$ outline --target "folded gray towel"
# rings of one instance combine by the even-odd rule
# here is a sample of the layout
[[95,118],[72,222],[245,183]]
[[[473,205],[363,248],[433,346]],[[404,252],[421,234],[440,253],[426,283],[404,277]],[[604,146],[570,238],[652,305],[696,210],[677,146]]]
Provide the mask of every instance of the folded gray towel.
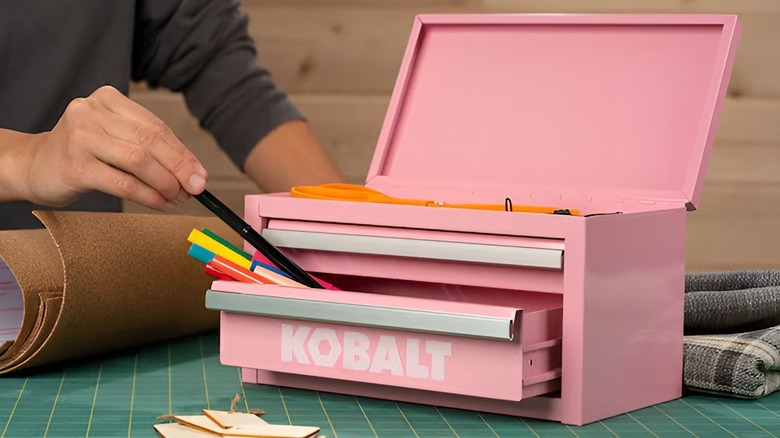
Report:
[[686,334],[703,333],[738,333],[780,325],[780,270],[755,270],[749,271],[699,273],[690,273],[686,275],[685,290],[685,326]]
[[780,389],[780,270],[747,271],[703,273],[689,273],[686,277],[684,359],[684,387],[689,390],[746,398],[758,398]]
[[684,384],[687,389],[715,394],[754,399],[770,394],[780,388],[780,326],[756,331],[732,335],[706,335],[686,336],[684,344]]

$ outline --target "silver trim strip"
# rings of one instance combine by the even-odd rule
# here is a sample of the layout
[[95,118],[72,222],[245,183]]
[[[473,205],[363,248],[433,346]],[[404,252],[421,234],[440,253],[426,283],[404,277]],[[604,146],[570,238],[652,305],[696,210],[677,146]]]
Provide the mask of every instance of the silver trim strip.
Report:
[[441,334],[448,335],[512,341],[514,336],[514,319],[488,316],[451,313],[370,305],[313,301],[294,298],[276,297],[207,290],[205,306],[209,309],[237,313],[332,323],[338,323],[358,326]]
[[562,270],[563,260],[563,249],[535,248],[429,240],[355,235],[274,229],[262,229],[262,236],[275,246],[287,248],[409,257],[497,264]]

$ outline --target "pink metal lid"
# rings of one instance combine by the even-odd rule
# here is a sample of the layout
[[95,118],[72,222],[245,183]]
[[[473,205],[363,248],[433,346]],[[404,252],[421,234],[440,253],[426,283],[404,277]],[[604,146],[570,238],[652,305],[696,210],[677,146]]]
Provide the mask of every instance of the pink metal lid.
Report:
[[531,193],[563,198],[683,202],[692,209],[698,200],[709,153],[731,71],[740,27],[736,16],[722,15],[421,15],[415,22],[367,179],[367,185],[399,194],[444,191],[479,200],[487,193],[521,197]]

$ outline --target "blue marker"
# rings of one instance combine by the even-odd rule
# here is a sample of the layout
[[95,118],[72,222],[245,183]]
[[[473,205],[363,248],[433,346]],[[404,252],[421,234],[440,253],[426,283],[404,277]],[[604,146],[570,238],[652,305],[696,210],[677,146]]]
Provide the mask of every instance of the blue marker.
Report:
[[255,268],[258,266],[268,270],[284,276],[288,278],[291,278],[288,274],[275,267],[257,260],[253,260],[251,265],[250,270],[254,272]]
[[205,264],[209,262],[214,258],[215,254],[212,252],[198,245],[193,243],[190,247],[188,251],[188,255],[193,258]]

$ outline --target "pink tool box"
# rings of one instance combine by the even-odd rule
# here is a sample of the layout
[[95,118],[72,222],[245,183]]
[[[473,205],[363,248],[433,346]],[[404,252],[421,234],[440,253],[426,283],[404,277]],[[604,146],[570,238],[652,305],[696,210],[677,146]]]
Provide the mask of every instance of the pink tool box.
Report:
[[207,307],[221,311],[221,361],[242,368],[245,382],[288,386],[538,418],[580,425],[681,396],[686,214],[696,206],[734,58],[740,25],[733,15],[424,15],[416,18],[365,185],[394,197],[474,203],[551,206],[580,211],[577,215],[493,211],[295,198],[286,193],[247,196],[245,219],[300,266],[343,289],[335,291],[217,281],[207,293]]

